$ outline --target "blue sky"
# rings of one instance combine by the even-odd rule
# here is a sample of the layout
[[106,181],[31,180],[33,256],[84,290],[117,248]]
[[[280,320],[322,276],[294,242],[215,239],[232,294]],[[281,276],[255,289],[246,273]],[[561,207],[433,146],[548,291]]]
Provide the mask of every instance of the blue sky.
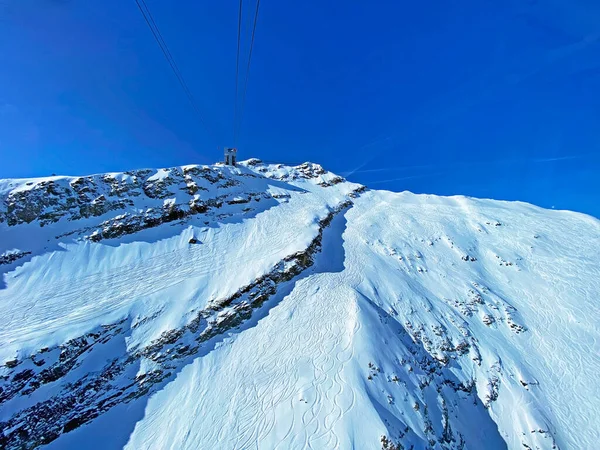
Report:
[[[240,145],[241,158],[254,156],[286,162],[313,161],[374,188],[449,195],[456,194],[528,201],[542,206],[583,211],[600,218],[600,3],[595,0],[505,0],[344,2],[316,0],[290,3],[262,0]],[[81,174],[193,163],[213,163],[232,141],[237,13],[237,0],[185,1],[146,0],[216,140],[201,125],[147,28],[133,0],[78,1],[72,0],[1,0],[0,13],[0,177],[41,176],[51,174]],[[247,54],[253,2],[246,0],[244,59]]]

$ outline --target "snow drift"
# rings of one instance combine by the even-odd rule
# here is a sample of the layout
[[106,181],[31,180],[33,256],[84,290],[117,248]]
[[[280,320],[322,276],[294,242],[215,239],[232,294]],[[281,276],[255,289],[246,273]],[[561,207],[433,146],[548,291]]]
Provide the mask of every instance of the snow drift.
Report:
[[18,448],[243,449],[428,448],[593,449],[598,443],[600,427],[599,355],[600,221],[578,213],[546,210],[524,203],[371,191],[309,163],[291,168],[249,160],[237,166],[190,166],[76,177],[0,181],[0,448]]

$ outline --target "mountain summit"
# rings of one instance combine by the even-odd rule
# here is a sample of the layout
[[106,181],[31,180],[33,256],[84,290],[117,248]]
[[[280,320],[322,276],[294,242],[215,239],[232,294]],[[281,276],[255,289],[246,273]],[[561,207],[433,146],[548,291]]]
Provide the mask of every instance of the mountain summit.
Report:
[[151,449],[590,449],[597,447],[600,425],[599,353],[600,221],[579,213],[549,210],[522,203],[369,190],[310,163],[289,167],[251,159],[235,166],[187,166],[85,176],[0,180],[0,447],[10,449],[50,448]]

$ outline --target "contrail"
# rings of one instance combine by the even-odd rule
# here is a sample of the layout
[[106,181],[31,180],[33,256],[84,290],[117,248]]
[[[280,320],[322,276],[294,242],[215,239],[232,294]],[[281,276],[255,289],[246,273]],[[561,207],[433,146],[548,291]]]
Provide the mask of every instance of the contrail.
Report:
[[490,165],[515,164],[542,163],[586,158],[595,155],[590,153],[591,154],[586,154],[556,157],[545,157],[529,159],[513,159],[486,161],[466,161],[454,163],[427,165],[404,166],[394,167],[387,167],[368,169],[362,169],[358,168],[349,172],[340,172],[343,176],[348,177],[354,174],[369,173],[388,172],[408,170],[431,169],[443,168],[450,169],[448,168],[468,167]]
[[445,172],[435,172],[437,173],[432,173],[417,175],[401,177],[383,180],[378,180],[369,182],[365,182],[366,185],[377,184],[395,181],[405,180],[409,179],[413,179],[429,177],[434,176],[441,175]]
[[[495,67],[476,78],[441,95],[442,104],[440,109],[440,98],[428,104],[423,104],[413,112],[412,119],[400,125],[402,131],[392,131],[384,138],[385,134],[378,136],[358,149],[365,149],[371,147],[381,141],[392,146],[415,131],[411,129],[411,123],[422,121],[430,126],[438,125],[445,122],[450,118],[468,110],[484,101],[493,93],[503,89],[511,88],[529,79],[543,71],[553,66],[566,57],[570,56],[600,41],[600,30],[588,34],[578,41],[572,44],[564,45],[548,51],[532,61],[532,65],[528,70],[522,71],[509,79],[502,76],[506,72],[499,72],[499,68]],[[355,173],[360,173],[360,170],[390,147],[382,147],[374,150],[365,161],[343,175],[347,177]],[[466,102],[464,97],[454,98],[454,96],[470,92],[474,95]],[[450,101],[454,102],[444,107],[444,99],[446,104]],[[597,67],[595,61],[591,67]]]

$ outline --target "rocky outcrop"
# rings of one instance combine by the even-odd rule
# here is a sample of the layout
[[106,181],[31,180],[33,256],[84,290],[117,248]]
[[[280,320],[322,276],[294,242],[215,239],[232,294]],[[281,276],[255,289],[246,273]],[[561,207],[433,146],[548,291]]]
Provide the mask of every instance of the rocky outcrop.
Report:
[[32,252],[15,250],[13,251],[8,251],[0,255],[0,265],[5,265],[10,264],[30,254]]
[[[58,238],[75,235],[97,242],[104,239],[115,238],[200,214],[207,214],[224,206],[240,206],[239,210],[229,210],[206,219],[222,218],[237,214],[246,214],[254,209],[255,202],[285,198],[290,197],[280,193],[271,196],[267,188],[269,179],[285,180],[310,179],[323,188],[341,183],[343,179],[327,172],[317,164],[305,163],[290,170],[286,168],[283,175],[278,175],[278,166],[263,166],[259,160],[253,159],[243,164],[252,169],[233,170],[225,166],[186,166],[154,170],[145,169],[112,174],[95,175],[83,177],[57,177],[38,181],[32,180],[5,194],[4,198],[0,197],[0,223],[5,221],[10,227],[35,222],[41,227],[63,220],[74,222],[84,219],[98,218],[99,223],[65,231]],[[250,178],[263,179],[264,191],[254,192],[243,183]],[[255,172],[265,172],[265,179]]]
[[0,209],[0,221],[6,221],[9,226],[13,226],[37,221],[42,226],[64,219],[72,221],[85,218],[102,216],[112,211],[125,210],[134,206],[134,198],[144,198],[150,200],[162,200],[175,197],[182,192],[188,196],[187,202],[192,201],[197,193],[213,185],[217,190],[240,185],[239,181],[235,180],[235,174],[224,174],[219,167],[199,166],[186,166],[182,168],[161,169],[157,172],[146,169],[114,174],[95,175],[83,177],[57,177],[47,180],[26,182],[25,186],[9,192],[4,198],[0,198],[0,203],[4,203],[5,208]]

